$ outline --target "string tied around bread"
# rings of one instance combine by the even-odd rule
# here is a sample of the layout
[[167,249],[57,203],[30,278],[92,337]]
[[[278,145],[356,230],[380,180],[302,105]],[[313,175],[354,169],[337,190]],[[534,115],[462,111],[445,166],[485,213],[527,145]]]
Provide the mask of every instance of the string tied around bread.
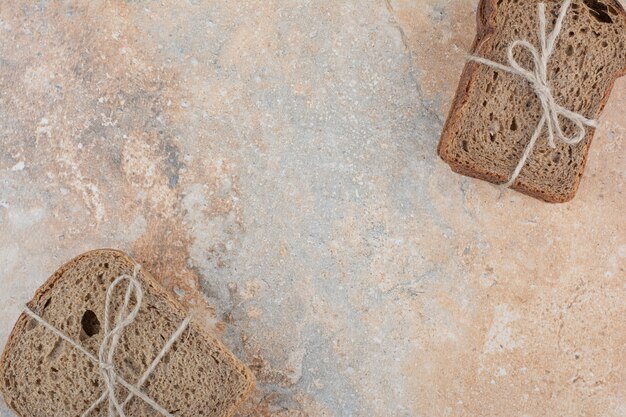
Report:
[[[140,310],[143,296],[143,290],[137,277],[141,266],[136,263],[132,275],[120,274],[107,289],[105,301],[104,324],[104,331],[97,357],[82,346],[27,307],[23,311],[59,337],[81,352],[93,362],[97,364],[105,385],[105,389],[102,394],[81,416],[86,417],[100,406],[104,401],[108,400],[108,417],[126,417],[124,408],[135,395],[152,407],[156,411],[166,417],[173,417],[173,415],[151,398],[140,390],[142,386],[164,356],[190,324],[191,317],[185,318],[135,384],[131,384],[118,375],[113,362],[113,357],[125,329],[134,322]],[[124,282],[128,282],[123,302],[118,309],[115,320],[110,320],[111,311],[114,304],[114,290]],[[124,387],[128,392],[126,398],[120,402],[116,395],[116,389],[118,384]],[[133,298],[134,306],[130,309]]]
[[[571,4],[571,0],[565,0],[562,5],[553,29],[547,37],[546,32],[545,3],[539,3],[537,7],[539,24],[538,33],[540,50],[526,40],[515,40],[508,46],[507,53],[509,65],[504,65],[482,57],[470,55],[468,59],[491,67],[523,77],[530,83],[541,103],[543,114],[515,169],[504,186],[508,188],[515,182],[536,144],[537,140],[547,124],[548,142],[551,148],[556,148],[555,138],[571,146],[580,143],[586,136],[586,127],[597,128],[597,121],[587,118],[560,105],[555,101],[548,78],[548,63],[554,49],[556,41],[562,28],[563,21]],[[534,68],[530,70],[520,65],[514,57],[514,50],[518,47],[526,49],[532,56]],[[560,123],[559,116],[571,121],[577,130],[572,136],[568,136],[564,133]]]

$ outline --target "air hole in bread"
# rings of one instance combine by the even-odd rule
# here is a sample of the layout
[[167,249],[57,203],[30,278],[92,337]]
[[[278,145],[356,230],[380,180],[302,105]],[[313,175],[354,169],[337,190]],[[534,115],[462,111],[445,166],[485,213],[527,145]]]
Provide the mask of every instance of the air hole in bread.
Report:
[[97,317],[95,313],[91,310],[86,310],[82,317],[81,322],[81,326],[84,332],[88,337],[92,337],[94,335],[99,333],[100,329],[100,322]]
[[126,367],[130,369],[132,373],[137,374],[139,374],[140,371],[137,365],[132,359],[128,358],[124,358],[124,360],[123,361],[126,366]]
[[37,323],[35,319],[31,319],[28,324],[26,328],[26,331],[32,331],[36,326],[37,328]]
[[613,23],[613,19],[608,15],[609,8],[604,4],[597,0],[583,0],[584,4],[589,8],[592,16],[597,20],[602,23]]
[[62,339],[58,337],[53,346],[53,347],[46,357],[46,360],[49,362],[53,361],[60,355],[62,348]]

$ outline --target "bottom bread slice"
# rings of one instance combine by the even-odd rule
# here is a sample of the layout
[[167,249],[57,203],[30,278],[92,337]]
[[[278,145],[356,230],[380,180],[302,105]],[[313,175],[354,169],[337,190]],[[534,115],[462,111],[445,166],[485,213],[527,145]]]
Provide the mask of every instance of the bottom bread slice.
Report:
[[[23,417],[80,416],[105,391],[105,383],[100,374],[98,365],[77,349],[26,314],[21,314],[10,336],[0,361],[0,388],[8,405]],[[231,416],[254,387],[254,378],[250,371],[216,339],[193,320],[163,357],[140,390],[170,413],[177,416]],[[53,274],[28,304],[29,309],[96,356],[102,341],[106,290],[120,274],[133,274],[135,262],[122,252],[106,249],[88,252],[70,261]],[[114,368],[120,377],[132,384],[137,381],[188,314],[146,271],[141,270],[136,276],[143,289],[143,299],[137,317],[123,332],[113,358]],[[160,415],[149,405],[135,396],[123,409],[128,417]],[[123,300],[127,285],[121,285],[112,292],[111,317],[115,317]],[[94,416],[107,415],[108,405],[107,400],[89,415]],[[128,390],[118,385],[115,396],[122,401],[127,397]]]

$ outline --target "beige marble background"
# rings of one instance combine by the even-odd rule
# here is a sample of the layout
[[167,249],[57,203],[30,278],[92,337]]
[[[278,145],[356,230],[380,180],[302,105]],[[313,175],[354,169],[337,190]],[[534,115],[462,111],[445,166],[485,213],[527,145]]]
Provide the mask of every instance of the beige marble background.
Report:
[[114,247],[129,251],[208,324],[257,375],[258,388],[240,416],[626,416],[626,161],[626,78],[617,83],[597,131],[584,180],[574,202],[552,206],[509,191],[500,201],[494,186],[453,174],[436,156],[436,146],[475,27],[475,0],[239,1],[165,0],[26,1],[8,0],[0,3],[0,345],[5,341],[22,305],[56,268],[75,255],[92,248]]

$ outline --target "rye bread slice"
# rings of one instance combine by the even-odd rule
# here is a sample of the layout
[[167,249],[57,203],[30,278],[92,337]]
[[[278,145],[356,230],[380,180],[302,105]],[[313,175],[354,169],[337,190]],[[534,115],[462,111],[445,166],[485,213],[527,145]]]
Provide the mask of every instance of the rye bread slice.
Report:
[[[470,61],[465,66],[438,148],[439,155],[455,172],[499,184],[506,182],[515,168],[543,113],[538,98],[529,83],[521,77]],[[626,73],[626,13],[617,0],[574,0],[565,18],[548,66],[548,78],[557,103],[588,118],[597,118],[605,105],[615,80]],[[556,150],[548,145],[545,130],[512,188],[548,202],[563,202],[571,200],[576,193],[585,165],[594,130],[588,127],[586,137],[579,144],[571,146],[557,140]],[[537,0],[480,0],[477,16],[477,33],[470,53],[507,65],[506,51],[512,40],[525,39],[538,48]],[[560,0],[543,0],[546,6],[547,33],[551,31],[562,3]],[[513,55],[524,68],[533,69],[532,59],[526,51],[518,47]],[[562,121],[565,133],[571,135],[573,131],[570,121]]]
[[[22,417],[79,416],[102,394],[105,387],[97,365],[74,347],[23,313],[19,318],[9,338],[0,361],[0,388],[8,405]],[[192,321],[140,389],[172,414],[178,416],[231,416],[254,387],[254,377],[248,369],[200,325]],[[103,336],[102,326],[106,291],[112,281],[122,273],[132,274],[135,262],[124,253],[115,250],[103,249],[85,253],[68,262],[50,277],[27,305],[30,309],[96,356]],[[143,288],[143,300],[136,320],[125,329],[113,359],[118,374],[131,384],[135,383],[188,314],[183,307],[164,290],[147,271],[141,270],[137,276]],[[133,398],[124,409],[128,417],[159,415],[139,398]],[[115,289],[111,318],[122,303],[126,284]],[[89,416],[107,416],[107,402]],[[117,398],[123,401],[128,393],[124,387],[117,387]]]

